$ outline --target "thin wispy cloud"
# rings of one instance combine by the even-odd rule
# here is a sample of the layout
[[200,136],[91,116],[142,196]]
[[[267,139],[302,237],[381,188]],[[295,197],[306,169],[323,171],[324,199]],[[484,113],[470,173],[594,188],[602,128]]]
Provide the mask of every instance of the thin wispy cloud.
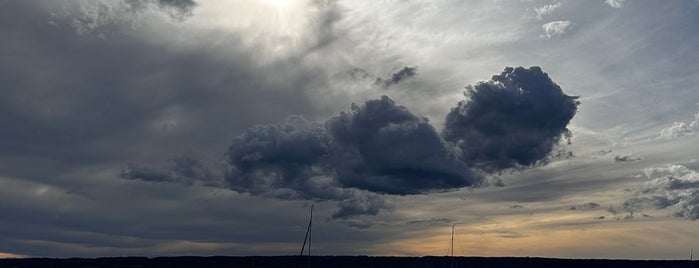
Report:
[[541,26],[545,33],[541,35],[542,38],[546,38],[549,39],[560,36],[566,33],[573,25],[573,23],[569,20],[563,20],[559,21],[553,21],[546,23]]
[[539,7],[535,7],[535,11],[537,19],[543,19],[541,18],[552,13],[562,5],[561,3],[555,3],[553,4],[547,4]]
[[605,5],[615,8],[622,8],[626,0],[605,0]]

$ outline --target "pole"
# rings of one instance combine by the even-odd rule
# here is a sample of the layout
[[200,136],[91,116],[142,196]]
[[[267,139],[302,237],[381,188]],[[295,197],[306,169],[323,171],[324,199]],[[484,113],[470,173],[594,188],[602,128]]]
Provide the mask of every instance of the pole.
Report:
[[309,219],[308,234],[308,245],[309,243],[308,250],[308,265],[306,265],[310,268],[311,254],[311,246],[312,238],[311,240],[312,234],[312,227],[313,211],[314,205],[311,205],[310,220]]
[[455,224],[452,225],[451,236],[450,248],[451,252],[451,268],[454,268],[454,234]]

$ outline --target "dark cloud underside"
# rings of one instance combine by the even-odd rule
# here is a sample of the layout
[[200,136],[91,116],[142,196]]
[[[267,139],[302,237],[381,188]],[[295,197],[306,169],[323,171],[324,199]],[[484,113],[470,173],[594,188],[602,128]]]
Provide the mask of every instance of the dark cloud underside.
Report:
[[567,125],[575,114],[579,103],[575,97],[564,94],[559,86],[552,81],[539,67],[523,68],[524,67],[512,68],[507,67],[501,74],[493,76],[490,81],[482,82],[467,88],[466,95],[468,100],[459,102],[458,106],[451,109],[446,118],[443,138],[461,150],[460,158],[471,166],[491,172],[509,168],[533,165],[545,159],[562,137],[569,134]]

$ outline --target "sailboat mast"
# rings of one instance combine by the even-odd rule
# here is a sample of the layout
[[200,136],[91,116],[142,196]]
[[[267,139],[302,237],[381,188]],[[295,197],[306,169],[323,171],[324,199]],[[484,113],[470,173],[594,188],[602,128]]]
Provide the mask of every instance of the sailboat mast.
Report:
[[301,251],[300,252],[299,256],[303,256],[304,251],[306,247],[306,243],[308,242],[308,255],[310,259],[311,243],[311,231],[313,215],[313,205],[311,205],[310,211],[311,210],[309,223],[307,229],[304,239]]
[[453,224],[451,230],[451,236],[450,247],[451,263],[451,267],[454,268],[454,234],[455,224]]
[[308,228],[308,267],[310,268],[311,251],[312,233],[312,228],[313,210],[314,205],[311,205],[310,218]]

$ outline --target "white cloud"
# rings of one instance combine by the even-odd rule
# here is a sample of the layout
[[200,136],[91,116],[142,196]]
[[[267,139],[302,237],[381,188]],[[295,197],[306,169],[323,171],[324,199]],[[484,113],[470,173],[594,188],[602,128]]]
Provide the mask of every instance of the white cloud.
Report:
[[565,34],[567,29],[568,29],[574,24],[569,20],[563,20],[561,21],[553,21],[543,24],[542,27],[545,32],[546,33],[541,35],[542,38],[548,38],[548,39]]
[[535,8],[535,11],[537,15],[537,19],[541,19],[543,17],[542,16],[550,14],[554,11],[561,6],[561,3],[557,3],[553,4],[549,4],[539,7]]
[[682,122],[674,122],[670,127],[664,128],[660,131],[660,139],[672,139],[677,138],[683,136],[691,136],[697,133],[699,129],[699,113],[694,114],[694,120],[688,123]]
[[635,193],[634,197],[627,200],[624,204],[624,209],[630,212],[639,211],[647,208],[662,209],[673,207],[675,208],[674,216],[694,220],[699,219],[699,191],[699,172],[693,170],[681,165],[668,165],[663,167],[653,168],[646,168],[643,173],[638,175],[639,178],[644,178],[648,179]]
[[611,7],[616,8],[621,8],[626,0],[605,0],[605,4]]

